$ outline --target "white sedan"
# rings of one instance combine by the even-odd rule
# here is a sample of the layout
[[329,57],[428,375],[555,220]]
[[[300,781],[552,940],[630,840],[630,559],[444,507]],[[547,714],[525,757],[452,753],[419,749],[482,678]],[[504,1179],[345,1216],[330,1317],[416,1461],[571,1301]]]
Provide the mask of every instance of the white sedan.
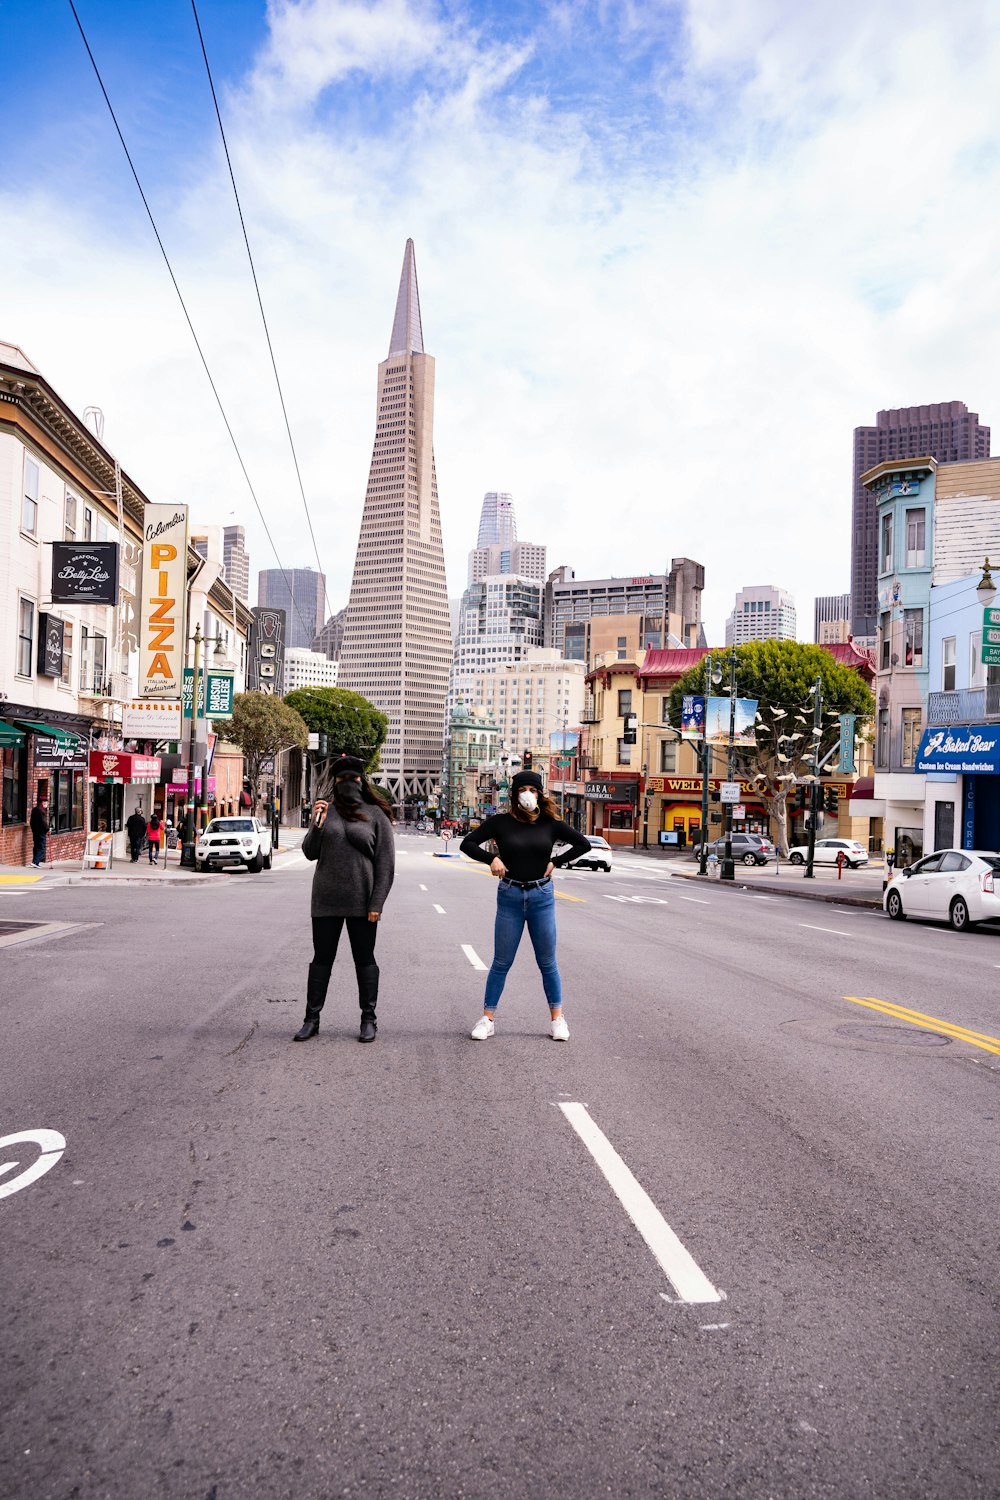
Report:
[[955,931],[966,931],[976,922],[1000,919],[1000,854],[990,851],[948,849],[937,851],[907,867],[893,871],[883,896],[883,908],[893,919],[902,920],[909,916],[949,922]]
[[[855,869],[868,864],[869,858],[867,850],[863,844],[856,840],[836,838],[816,839],[814,850],[814,864],[836,864],[840,853],[844,853],[844,861],[848,868]],[[808,856],[808,845],[803,845],[790,848],[788,858],[790,863],[800,865],[806,863]]]

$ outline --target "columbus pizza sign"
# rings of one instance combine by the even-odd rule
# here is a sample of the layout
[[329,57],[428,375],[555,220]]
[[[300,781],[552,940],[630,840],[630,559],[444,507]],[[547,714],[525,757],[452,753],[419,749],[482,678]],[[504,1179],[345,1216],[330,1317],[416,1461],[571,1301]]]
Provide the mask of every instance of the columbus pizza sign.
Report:
[[183,506],[146,504],[144,514],[144,536],[140,623],[139,698],[179,700],[182,695],[182,672],[184,652],[184,610],[187,552],[187,510]]

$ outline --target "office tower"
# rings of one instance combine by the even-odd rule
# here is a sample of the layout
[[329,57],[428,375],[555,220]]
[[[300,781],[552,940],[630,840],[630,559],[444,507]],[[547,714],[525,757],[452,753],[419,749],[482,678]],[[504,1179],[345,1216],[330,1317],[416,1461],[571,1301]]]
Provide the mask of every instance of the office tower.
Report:
[[338,686],[338,662],[328,657],[324,652],[305,648],[289,648],[284,655],[283,691],[285,695],[299,688],[318,687],[327,688]]
[[583,708],[586,669],[584,663],[564,660],[556,650],[532,647],[518,661],[499,668],[490,668],[473,675],[468,702],[486,711],[500,730],[502,743],[513,753],[520,754],[527,749],[540,757],[549,755],[553,732],[578,728]]
[[407,240],[388,355],[378,366],[376,425],[373,452],[340,657],[339,685],[362,693],[389,717],[389,730],[381,755],[382,778],[400,802],[428,798],[441,777],[446,698],[452,646],[433,447],[434,360],[424,349],[413,243]]
[[487,492],[483,498],[477,543],[478,548],[496,545],[510,547],[517,539],[516,523],[512,494],[505,492]]
[[[704,586],[704,567],[688,559],[673,559],[671,573],[585,580],[576,579],[573,570],[564,566],[550,573],[544,589],[544,644],[557,650],[565,659],[585,661],[591,666],[596,655],[619,651],[632,657],[637,649],[666,645],[680,646],[697,645],[701,628],[701,592]],[[671,597],[671,586],[677,591],[677,610]]]
[[845,643],[850,636],[850,593],[840,595],[817,597],[814,602],[814,643],[823,645]]
[[489,575],[469,585],[463,595],[449,684],[448,705],[450,717],[460,699],[468,706],[478,703],[474,695],[474,680],[485,672],[497,670],[520,660],[530,648],[539,648],[542,643],[542,583],[514,575]]
[[509,545],[501,543],[477,547],[469,553],[468,583],[473,583],[490,576],[512,574],[544,583],[547,575],[547,548],[543,545],[515,541]]
[[797,631],[794,598],[787,591],[770,586],[747,587],[737,593],[733,612],[727,620],[725,632],[725,645],[741,644],[753,640],[795,640]]
[[330,660],[339,661],[346,617],[346,606],[329,617],[312,642],[311,649],[323,653]]
[[324,617],[325,589],[325,576],[311,568],[261,570],[258,576],[258,606],[286,610],[288,636],[286,646],[309,648]]
[[237,598],[248,604],[249,598],[250,563],[245,541],[245,529],[240,526],[226,526],[223,535],[223,557],[226,579]]
[[873,495],[860,483],[860,475],[886,460],[934,456],[939,462],[956,462],[990,457],[990,428],[980,424],[978,413],[970,412],[964,402],[956,401],[878,411],[875,426],[854,429],[851,553],[851,627],[855,638],[874,641],[878,613],[877,580],[878,573],[876,504]]

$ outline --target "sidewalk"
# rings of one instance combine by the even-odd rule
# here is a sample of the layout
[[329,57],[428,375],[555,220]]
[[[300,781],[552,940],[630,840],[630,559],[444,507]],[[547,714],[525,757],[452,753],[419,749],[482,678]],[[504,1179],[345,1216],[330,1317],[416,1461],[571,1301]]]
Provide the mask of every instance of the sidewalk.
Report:
[[[883,886],[886,875],[882,859],[873,859],[867,866],[855,871],[845,869],[840,879],[835,866],[815,866],[813,879],[805,879],[804,867],[792,865],[785,861],[764,866],[747,866],[737,863],[733,882],[712,879],[712,884],[731,889],[749,889],[762,894],[778,894],[795,898],[877,909],[881,907]],[[626,852],[640,859],[664,867],[669,876],[700,881],[711,877],[701,877],[697,860],[688,856],[638,848]]]
[[[127,857],[116,859],[111,869],[82,869],[79,860],[61,861],[37,867],[0,865],[0,893],[4,890],[37,888],[41,885],[62,887],[89,884],[105,886],[139,886],[147,888],[176,888],[201,883],[218,882],[221,873],[234,873],[230,871],[203,872],[180,867],[180,848],[166,852],[161,851],[158,864],[150,864],[145,852],[134,865]],[[276,868],[280,868],[283,855],[299,851],[304,831],[300,829],[282,828],[280,832],[280,845],[273,855]]]

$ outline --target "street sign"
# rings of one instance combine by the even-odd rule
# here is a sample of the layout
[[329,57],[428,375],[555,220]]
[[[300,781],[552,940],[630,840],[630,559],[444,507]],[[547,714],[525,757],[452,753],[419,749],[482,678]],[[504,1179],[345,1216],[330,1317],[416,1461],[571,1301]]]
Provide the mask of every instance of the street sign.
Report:
[[728,804],[735,805],[739,803],[741,792],[741,787],[739,782],[722,782],[720,786],[720,800],[722,804]]
[[741,804],[734,805],[732,815],[734,820],[741,820],[746,818],[747,809],[745,805]]
[[231,673],[208,672],[207,704],[207,717],[212,718],[229,718],[233,711],[234,679]]
[[1000,645],[1000,627],[984,626],[982,634],[983,645]]
[[987,644],[984,642],[981,648],[981,661],[983,665],[995,665],[1000,664],[1000,644]]
[[308,749],[315,750],[319,750],[319,732],[310,732],[308,735]]
[[984,608],[984,629],[987,627],[1000,627],[1000,607],[996,606],[988,606]]

